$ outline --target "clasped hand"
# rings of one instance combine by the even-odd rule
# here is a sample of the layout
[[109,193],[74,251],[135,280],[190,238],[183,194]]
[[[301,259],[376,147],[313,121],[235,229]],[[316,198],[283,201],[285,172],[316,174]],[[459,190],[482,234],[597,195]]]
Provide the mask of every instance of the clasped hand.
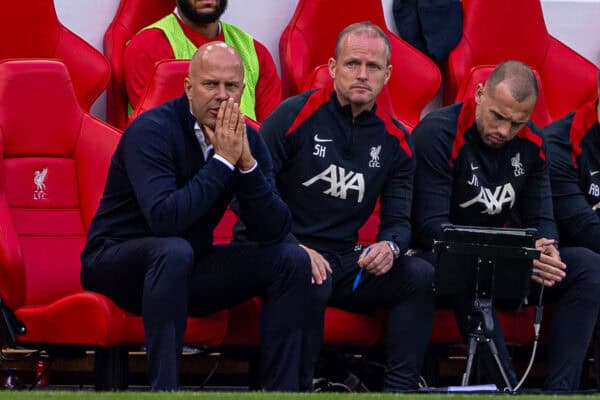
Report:
[[551,239],[541,238],[536,241],[536,249],[541,251],[540,260],[533,260],[533,271],[532,280],[545,286],[550,287],[559,282],[566,276],[566,264],[562,262],[558,250],[554,245],[555,241]]
[[239,104],[235,102],[232,97],[221,103],[217,116],[214,130],[204,124],[203,129],[208,139],[214,148],[214,152],[222,157],[233,165],[235,165],[242,171],[247,170],[253,167],[255,162],[251,152],[247,137],[246,126],[243,115],[240,111]]

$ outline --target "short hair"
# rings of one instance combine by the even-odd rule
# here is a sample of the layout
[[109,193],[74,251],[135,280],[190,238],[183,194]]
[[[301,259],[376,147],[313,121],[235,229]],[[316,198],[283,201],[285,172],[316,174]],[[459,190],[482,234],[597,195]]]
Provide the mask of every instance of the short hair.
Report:
[[337,39],[335,51],[335,59],[337,60],[340,52],[341,44],[344,38],[351,33],[361,35],[366,35],[372,37],[380,37],[385,42],[385,49],[386,63],[389,65],[391,57],[391,45],[388,37],[382,29],[378,26],[369,21],[360,22],[354,23],[346,27],[339,35]]
[[521,102],[533,95],[537,101],[539,90],[537,80],[534,73],[531,68],[521,61],[513,60],[509,60],[501,63],[496,66],[486,81],[486,88],[493,93],[497,85],[502,82],[506,81],[510,92],[514,99]]

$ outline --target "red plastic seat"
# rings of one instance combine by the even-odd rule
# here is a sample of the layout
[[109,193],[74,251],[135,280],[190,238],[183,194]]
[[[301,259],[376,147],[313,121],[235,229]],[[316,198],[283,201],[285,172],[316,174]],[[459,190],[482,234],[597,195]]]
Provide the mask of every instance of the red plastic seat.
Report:
[[495,65],[508,59],[515,59],[526,63],[538,72],[544,89],[549,113],[553,120],[562,116],[597,97],[597,67],[548,33],[539,0],[485,0],[462,0],[464,14],[463,27],[463,36],[458,44],[449,55],[444,78],[444,96],[446,105],[453,102],[461,84],[467,78],[472,67],[480,65]]
[[67,66],[77,98],[84,109],[88,110],[105,88],[110,78],[110,67],[103,55],[85,41],[62,25],[59,21],[52,0],[39,0],[34,3],[19,1],[4,1],[0,7],[0,59],[25,58],[50,59],[59,59]]
[[[479,83],[484,83],[491,73],[495,66],[491,65],[480,65],[472,68],[467,78],[463,81],[455,99],[454,102],[462,101],[468,98],[473,98],[476,87]],[[552,121],[549,111],[543,86],[538,72],[534,69],[534,73],[538,82],[538,99],[534,110],[530,118],[539,128],[543,128]]]
[[411,126],[415,126],[423,109],[435,95],[441,82],[441,75],[436,65],[424,55],[391,32],[386,25],[381,1],[369,2],[367,6],[363,0],[299,0],[295,12],[280,38],[279,49],[284,96],[295,95],[305,87],[305,82],[315,67],[327,63],[329,58],[334,55],[336,40],[340,32],[351,23],[369,20],[383,29],[389,37],[391,44],[391,63],[393,67],[391,77],[387,85],[394,116]]
[[121,0],[119,7],[111,23],[105,32],[103,44],[104,52],[110,63],[112,74],[110,84],[107,89],[107,121],[112,124],[122,129],[126,126],[128,121],[127,110],[128,105],[124,77],[123,63],[125,47],[129,40],[141,29],[173,11],[176,2],[171,0]]
[[[84,112],[77,102],[68,72],[61,62],[49,60],[5,60],[0,62],[0,144],[2,151],[0,167],[0,296],[26,326],[26,334],[18,337],[19,342],[43,346],[50,344],[83,345],[88,348],[97,348],[104,349],[144,343],[141,317],[122,310],[102,294],[82,290],[80,283],[80,255],[86,239],[86,234],[102,193],[110,160],[120,137],[119,131]],[[186,334],[186,343],[213,345],[221,343],[226,330],[227,312],[221,312],[205,318],[189,318]]]

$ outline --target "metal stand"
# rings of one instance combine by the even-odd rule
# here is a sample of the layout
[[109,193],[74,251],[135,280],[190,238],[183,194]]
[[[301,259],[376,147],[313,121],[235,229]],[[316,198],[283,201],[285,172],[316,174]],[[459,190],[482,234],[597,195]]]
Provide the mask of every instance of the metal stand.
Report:
[[499,358],[496,346],[492,338],[492,333],[494,328],[494,324],[492,316],[492,303],[491,299],[475,299],[472,313],[471,315],[472,321],[477,321],[474,331],[469,334],[469,347],[466,368],[462,380],[462,386],[468,386],[474,359],[479,344],[486,343],[493,357],[509,392],[513,392],[513,388],[507,375],[504,366]]
[[457,295],[462,296],[470,293],[474,294],[473,308],[469,315],[468,354],[466,368],[462,378],[462,386],[468,386],[475,356],[480,344],[486,344],[499,370],[508,391],[513,392],[514,388],[509,379],[506,368],[500,360],[494,338],[493,299],[498,298],[511,301],[523,299],[528,293],[532,265],[531,261],[540,257],[540,251],[535,248],[535,230],[528,229],[520,230],[510,229],[445,225],[443,229],[442,241],[436,241],[434,245],[438,258],[438,267],[436,271],[436,288],[444,295]]

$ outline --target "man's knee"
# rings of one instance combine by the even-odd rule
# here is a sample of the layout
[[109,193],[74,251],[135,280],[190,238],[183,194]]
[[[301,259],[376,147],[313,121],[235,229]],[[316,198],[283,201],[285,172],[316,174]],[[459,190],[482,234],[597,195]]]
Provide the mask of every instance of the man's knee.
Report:
[[397,265],[393,268],[402,268],[410,281],[412,287],[416,293],[420,293],[424,296],[433,297],[434,268],[431,264],[422,258],[416,257],[403,256],[399,261],[399,265]]
[[596,293],[600,292],[600,254],[586,248],[580,247],[570,247],[561,250],[561,256],[567,267],[566,271],[567,279],[572,280],[572,284],[577,286],[584,290]]
[[306,251],[296,244],[288,243],[283,243],[273,246],[269,250],[270,254],[269,255],[273,263],[273,267],[280,275],[310,283],[311,271],[311,266],[310,259]]
[[155,270],[156,273],[161,274],[166,273],[170,279],[177,280],[188,279],[192,271],[194,264],[194,251],[189,242],[184,239],[177,237],[166,237],[157,241],[156,245],[151,252],[152,264],[149,270]]

